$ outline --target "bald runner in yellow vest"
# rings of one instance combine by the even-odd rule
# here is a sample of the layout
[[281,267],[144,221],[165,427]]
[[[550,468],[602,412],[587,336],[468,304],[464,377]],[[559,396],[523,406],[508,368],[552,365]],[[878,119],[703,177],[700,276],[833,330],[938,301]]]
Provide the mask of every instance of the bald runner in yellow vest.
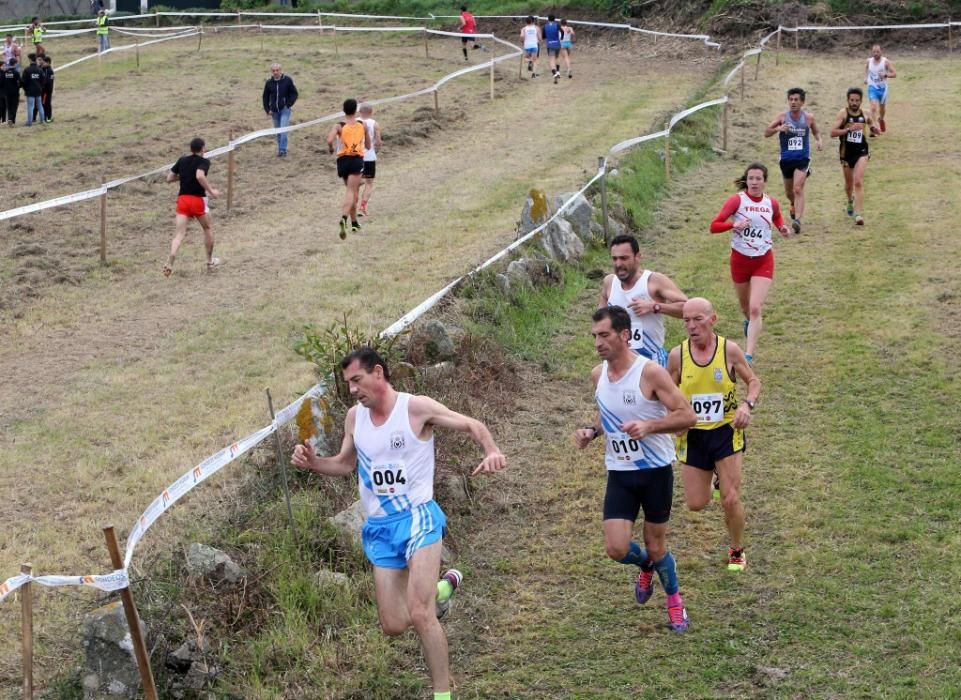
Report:
[[[710,302],[702,298],[692,298],[683,305],[682,317],[688,338],[670,351],[667,370],[697,415],[697,424],[679,437],[677,447],[678,457],[681,462],[686,504],[690,510],[700,511],[710,502],[712,474],[716,471],[720,483],[721,499],[730,540],[728,555],[728,570],[741,571],[746,567],[743,540],[745,516],[740,498],[742,467],[745,444],[744,429],[748,426],[761,390],[761,385],[740,347],[714,332],[717,316]],[[748,386],[745,400],[738,403],[736,382],[738,377]]]

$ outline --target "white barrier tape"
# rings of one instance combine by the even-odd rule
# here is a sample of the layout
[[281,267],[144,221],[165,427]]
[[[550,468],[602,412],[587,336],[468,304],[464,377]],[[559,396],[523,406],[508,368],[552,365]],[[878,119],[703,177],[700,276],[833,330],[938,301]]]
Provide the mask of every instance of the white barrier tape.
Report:
[[681,120],[701,110],[709,107],[721,105],[729,101],[726,95],[722,97],[714,100],[701,103],[674,115],[669,122],[668,133]]
[[[182,31],[187,28],[194,28],[196,27],[172,26],[170,27],[124,27],[123,33],[135,34],[138,33],[165,32],[169,32]],[[116,27],[108,25],[110,29],[120,31]]]
[[312,387],[303,395],[287,406],[275,413],[275,415],[272,425],[275,430],[285,425],[293,420],[299,412],[303,401],[314,398],[318,398],[326,393],[326,383],[320,382]]
[[780,28],[775,30],[760,40],[759,44],[762,46],[765,46],[769,40],[780,32]]
[[55,38],[64,37],[95,32],[98,29],[95,27],[85,29],[63,30],[52,30],[45,33],[45,37]]
[[494,39],[494,34],[473,34],[448,31],[436,30],[425,28],[426,33],[431,34],[439,35],[462,38],[485,38]]
[[99,53],[90,54],[55,68],[55,73],[78,64],[110,53],[114,53],[136,49],[138,46],[142,48],[149,45],[175,39],[191,37],[196,35],[200,32],[195,28],[191,28],[178,34],[174,34],[164,38],[160,38],[136,44],[111,48]]
[[[109,27],[110,31],[125,36],[132,36],[140,38],[144,38],[144,35],[134,32],[114,27]],[[159,34],[147,35],[156,38],[168,38],[181,37],[183,33],[179,32],[171,33],[169,29],[167,29],[167,34]],[[144,46],[144,42],[139,45]]]
[[763,50],[760,48],[757,48],[746,51],[742,56],[742,59],[746,59],[749,57],[762,53]]
[[522,53],[519,49],[515,52],[494,58],[489,61],[483,63],[470,66],[444,77],[435,83],[434,88],[436,91],[446,83],[458,77],[472,72],[489,69],[492,63],[494,64],[515,58]]
[[654,139],[665,137],[669,134],[669,130],[663,130],[658,132],[638,137],[623,141],[617,144],[610,149],[609,153],[616,153],[627,149],[635,145]]
[[722,82],[722,85],[726,87],[737,72],[743,68],[744,64],[744,60],[742,58],[732,69]]
[[40,211],[97,197],[105,193],[107,189],[103,184],[98,188],[68,195],[0,212],[0,221]]
[[126,570],[117,570],[109,574],[78,576],[53,575],[35,576],[20,574],[9,578],[0,585],[0,602],[27,583],[31,582],[50,587],[73,586],[89,586],[107,592],[119,590],[129,586],[129,579]]
[[262,29],[281,30],[308,31],[321,31],[332,30],[333,26],[307,25],[268,25],[263,24],[259,25],[248,25],[251,26],[256,26]]
[[338,32],[424,32],[426,28],[420,27],[343,27],[332,25],[328,27],[324,27],[324,29],[331,29]]
[[946,28],[951,24],[959,24],[956,22],[950,23],[934,23],[912,24],[886,25],[861,25],[839,26],[832,27],[826,26],[817,26],[779,27],[783,31],[791,32],[806,31],[822,31],[875,30],[898,29],[917,29],[940,28]]
[[275,429],[272,425],[263,428],[207,458],[167,487],[144,511],[135,522],[128,535],[123,568],[128,569],[133,555],[134,548],[146,532],[166,510],[192,489],[227,465],[253,448],[273,433]]

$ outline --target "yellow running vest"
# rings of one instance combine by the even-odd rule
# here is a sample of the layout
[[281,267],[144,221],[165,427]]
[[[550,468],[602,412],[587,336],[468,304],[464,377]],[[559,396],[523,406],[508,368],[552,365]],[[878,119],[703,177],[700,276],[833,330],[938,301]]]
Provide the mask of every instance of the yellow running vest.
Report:
[[680,390],[692,406],[697,416],[699,422],[691,429],[708,430],[732,423],[738,403],[736,396],[736,382],[727,370],[726,343],[724,336],[715,335],[717,343],[713,357],[707,365],[701,366],[696,363],[690,353],[689,339],[684,340],[681,345]]

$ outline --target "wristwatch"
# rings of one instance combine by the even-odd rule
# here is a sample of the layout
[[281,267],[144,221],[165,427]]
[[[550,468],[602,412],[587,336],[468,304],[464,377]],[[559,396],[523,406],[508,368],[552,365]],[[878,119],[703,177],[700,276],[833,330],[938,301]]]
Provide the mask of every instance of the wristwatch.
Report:
[[653,305],[653,313],[656,314],[660,314],[661,312],[661,306],[658,302]]
[[596,439],[599,434],[599,432],[596,426],[586,426],[585,429],[588,429],[593,431],[593,435],[591,439]]
[[756,405],[756,401],[752,401],[747,399],[745,399],[744,403],[748,406],[749,410],[753,412],[754,409]]

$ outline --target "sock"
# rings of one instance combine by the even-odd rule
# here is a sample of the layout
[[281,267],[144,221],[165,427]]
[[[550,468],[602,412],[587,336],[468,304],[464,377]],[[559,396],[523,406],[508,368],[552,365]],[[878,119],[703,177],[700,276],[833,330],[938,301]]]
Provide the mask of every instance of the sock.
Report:
[[753,356],[754,355],[745,353],[745,358],[749,364],[749,365],[753,365]]
[[647,553],[638,543],[632,541],[630,544],[629,552],[619,563],[641,566],[649,561]]
[[666,605],[668,608],[673,607],[683,607],[683,602],[679,593],[680,592],[676,592],[671,594],[666,597]]
[[659,561],[653,563],[665,592],[669,596],[678,593],[679,589],[676,570],[676,563],[671,553],[669,552]]
[[444,692],[434,692],[433,696],[434,700],[451,700],[451,694],[449,690]]

